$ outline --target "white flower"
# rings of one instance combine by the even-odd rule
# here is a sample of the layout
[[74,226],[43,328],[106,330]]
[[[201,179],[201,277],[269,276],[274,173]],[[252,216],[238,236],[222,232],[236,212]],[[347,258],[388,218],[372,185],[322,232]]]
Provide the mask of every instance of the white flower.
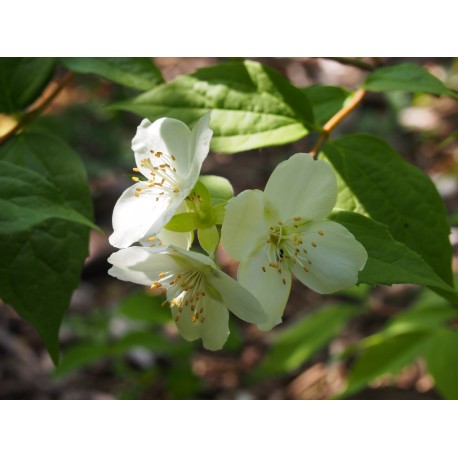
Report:
[[208,154],[213,131],[209,128],[210,112],[200,119],[192,131],[181,121],[171,118],[163,118],[152,123],[146,119],[142,121],[132,142],[137,167],[133,170],[141,173],[146,179],[133,178],[136,183],[127,189],[118,200],[113,211],[113,225],[114,231],[109,240],[112,245],[119,248],[127,247],[143,238],[148,233],[157,233],[171,219],[180,203],[188,196],[198,179],[202,163]]
[[166,291],[174,319],[180,333],[186,340],[191,341],[201,338],[204,347],[210,350],[217,350],[222,348],[229,334],[228,319],[228,309],[240,318],[248,322],[259,324],[266,321],[267,316],[256,298],[232,278],[216,268],[215,264],[207,256],[170,246],[163,248],[150,248],[133,246],[119,251],[111,255],[108,261],[114,266],[109,270],[109,274],[121,280],[147,285],[154,289]]
[[300,153],[279,164],[269,179],[264,192],[257,190],[246,191],[229,201],[222,229],[222,242],[229,255],[239,261],[238,280],[257,297],[269,315],[269,321],[259,328],[267,331],[280,322],[291,288],[291,272],[305,285],[320,293],[332,293],[357,283],[359,271],[363,269],[367,259],[366,250],[345,227],[335,222],[323,220],[329,215],[335,204],[337,196],[336,177],[330,165],[323,161],[314,161],[310,155]]
[[[139,241],[140,245],[147,247],[163,247],[167,245],[172,245],[189,251],[194,237],[194,232],[176,232],[163,228],[157,233],[150,231],[141,239]],[[176,214],[184,213],[188,212],[187,206],[185,200],[177,207]]]

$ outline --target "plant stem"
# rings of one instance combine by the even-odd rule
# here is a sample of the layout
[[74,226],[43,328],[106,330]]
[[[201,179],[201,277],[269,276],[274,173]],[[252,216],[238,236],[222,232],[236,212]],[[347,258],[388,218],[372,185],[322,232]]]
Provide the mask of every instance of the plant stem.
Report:
[[354,94],[352,98],[349,103],[333,116],[324,126],[319,138],[318,139],[310,153],[312,157],[317,157],[321,146],[328,138],[332,130],[347,116],[359,105],[363,98],[366,93],[365,89],[359,88]]
[[22,120],[12,129],[4,135],[0,137],[0,145],[4,142],[9,138],[18,132],[30,123],[46,109],[57,96],[68,82],[72,79],[73,73],[71,72],[67,72],[54,89],[36,108],[25,114]]

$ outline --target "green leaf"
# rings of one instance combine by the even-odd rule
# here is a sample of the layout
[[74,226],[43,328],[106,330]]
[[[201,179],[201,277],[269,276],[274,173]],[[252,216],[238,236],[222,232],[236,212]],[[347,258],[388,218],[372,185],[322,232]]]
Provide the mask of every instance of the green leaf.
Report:
[[127,110],[148,118],[152,121],[164,116],[181,119],[184,123],[193,124],[212,108],[211,127],[214,132],[211,146],[214,151],[225,153],[234,153],[267,146],[285,144],[300,139],[308,133],[309,126],[313,124],[313,113],[306,95],[273,69],[253,61],[225,63],[201,69],[190,75],[184,75],[167,84],[162,85],[133,99],[112,105],[113,108]]
[[111,346],[111,354],[116,355],[122,355],[133,348],[138,347],[169,353],[173,352],[173,346],[169,340],[164,336],[156,332],[146,331],[134,331],[123,336]]
[[55,62],[55,58],[34,58],[23,57],[19,58],[0,58],[0,113],[13,113],[27,108],[30,104],[36,100],[52,77],[54,70]]
[[109,345],[105,343],[89,343],[83,344],[76,345],[63,352],[62,362],[55,368],[53,374],[56,377],[61,377],[91,364],[108,356],[110,352]]
[[205,228],[199,228],[197,232],[199,242],[201,246],[209,255],[213,255],[217,248],[219,243],[220,237],[219,233],[215,225]]
[[368,254],[368,259],[364,268],[359,275],[359,283],[374,285],[380,284],[391,285],[397,283],[413,283],[435,287],[456,295],[455,290],[441,279],[425,261],[422,257],[410,249],[404,244],[396,241],[389,232],[386,226],[357,213],[347,212],[339,212],[331,215],[330,219],[345,226],[365,248]]
[[[55,362],[58,358],[58,331],[72,293],[78,284],[82,266],[88,252],[89,227],[64,219],[51,218],[43,221],[26,229],[0,237],[0,295],[5,302],[13,306],[23,318],[31,323],[43,339]],[[31,206],[27,199],[37,199],[37,195],[46,200],[50,191],[51,206],[57,206],[55,198],[64,202],[66,208],[55,212],[61,212],[79,214],[87,219],[92,218],[92,208],[85,170],[77,155],[60,139],[42,131],[30,131],[11,139],[0,146],[1,171],[4,175],[6,170],[14,172],[9,178],[17,179],[16,171],[23,177],[33,177],[33,187],[31,196],[24,195],[24,200],[17,205],[23,204],[26,209]]]
[[211,175],[203,175],[205,176],[200,176],[199,181],[204,184],[209,193],[211,197],[211,205],[214,206],[225,203],[234,196],[234,191],[232,186],[230,182],[225,178],[219,176]]
[[92,227],[96,227],[92,222],[72,208],[62,197],[59,193],[59,189],[51,182],[38,173],[27,168],[16,165],[9,162],[0,160],[0,235],[9,235],[28,230],[50,219],[56,218],[78,223]]
[[364,86],[367,90],[377,92],[401,91],[418,92],[422,92],[440,95],[455,95],[453,91],[445,86],[442,82],[423,68],[413,63],[403,63],[397,65],[381,68],[371,73],[366,80]]
[[435,334],[429,346],[426,350],[424,355],[428,369],[435,381],[437,391],[444,397],[453,400],[458,400],[458,334],[456,330],[448,329],[439,329]]
[[186,213],[181,213],[174,215],[170,221],[164,227],[170,231],[179,232],[190,232],[197,228],[198,223],[196,217],[195,213],[191,212]]
[[347,382],[347,386],[344,392],[339,395],[339,397],[345,397],[361,389],[369,382],[385,374],[396,374],[408,364],[414,361],[427,347],[431,340],[432,333],[428,332],[416,332],[414,333],[402,334],[393,336],[389,336],[381,333],[372,336],[364,340],[362,344],[363,348],[361,355],[352,367]]
[[448,225],[444,203],[431,180],[426,174],[406,162],[384,141],[373,136],[357,134],[343,137],[324,146],[324,153],[347,188],[347,196],[351,195],[350,199],[337,199],[343,210],[355,210],[361,213],[365,213],[373,219],[386,225],[394,238],[421,256],[446,283],[453,285],[451,266],[452,249],[448,238],[450,230]]
[[130,295],[124,299],[118,307],[117,314],[131,319],[159,324],[164,324],[172,320],[172,316],[168,307],[160,307],[163,300],[161,297],[148,294],[144,292],[139,292]]
[[392,335],[427,330],[433,330],[437,329],[445,323],[449,321],[458,319],[458,308],[448,305],[439,302],[433,305],[425,307],[420,307],[416,304],[408,309],[398,314],[388,323],[383,332]]
[[319,125],[323,125],[335,114],[342,109],[351,93],[342,87],[321,85],[314,85],[312,86],[305,87],[301,89],[306,95],[312,106],[315,120]]
[[101,76],[109,80],[137,90],[144,91],[151,89],[164,82],[161,72],[156,66],[151,58],[143,57],[77,57],[75,58],[62,58],[61,61],[69,70],[80,73],[93,73]]
[[275,337],[271,347],[260,366],[256,369],[255,378],[270,374],[283,374],[291,372],[295,370],[305,363],[314,353],[324,346],[333,337],[338,334],[348,320],[362,311],[356,307],[340,304],[335,304],[326,306],[314,313],[296,322],[278,333]]

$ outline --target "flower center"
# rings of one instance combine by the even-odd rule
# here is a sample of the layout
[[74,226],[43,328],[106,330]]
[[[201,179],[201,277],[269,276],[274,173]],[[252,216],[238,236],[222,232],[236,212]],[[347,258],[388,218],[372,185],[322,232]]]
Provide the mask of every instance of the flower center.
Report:
[[[178,274],[171,272],[163,272],[159,274],[159,279],[151,285],[151,289],[159,288],[165,291],[168,297],[174,297],[170,302],[170,307],[176,307],[178,312],[175,317],[175,321],[179,320],[181,315],[185,308],[189,308],[191,315],[191,321],[194,323],[204,323],[206,318],[205,313],[206,283],[204,274],[198,270],[190,268]],[[160,305],[165,306],[166,300]]]
[[[274,268],[281,274],[282,272],[282,267],[290,268],[296,265],[300,266],[305,272],[309,272],[312,268],[312,257],[309,251],[317,247],[318,243],[314,240],[307,244],[307,248],[302,238],[307,231],[307,225],[308,221],[300,217],[295,217],[285,222],[279,221],[276,225],[269,227],[269,235],[265,245],[266,255],[269,262],[269,266],[262,266],[263,273],[267,271],[267,267]],[[324,236],[324,231],[317,231],[317,236]]]
[[146,181],[142,181],[137,177],[132,177],[132,180],[139,183],[139,186],[136,188],[135,197],[139,197],[142,192],[153,195],[157,202],[163,196],[168,196],[182,192],[181,178],[177,171],[174,163],[177,159],[172,155],[170,156],[158,151],[150,150],[151,157],[142,159],[141,164],[141,170],[137,168],[133,168],[133,172],[141,172],[149,179]]

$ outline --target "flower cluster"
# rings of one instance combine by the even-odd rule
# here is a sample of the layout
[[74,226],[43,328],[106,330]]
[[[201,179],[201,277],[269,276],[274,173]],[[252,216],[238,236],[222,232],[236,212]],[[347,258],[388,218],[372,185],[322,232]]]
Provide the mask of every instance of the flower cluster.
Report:
[[[108,260],[112,265],[109,274],[122,280],[150,286],[154,289],[165,293],[178,329],[184,338],[191,341],[201,338],[205,348],[215,351],[222,348],[229,334],[228,319],[228,309],[247,322],[260,324],[266,321],[267,316],[257,299],[237,282],[217,268],[209,257],[189,251],[193,232],[173,232],[164,227],[176,213],[183,214],[188,210],[185,201],[198,181],[202,163],[208,154],[212,132],[209,127],[210,113],[200,119],[191,132],[183,122],[169,118],[163,118],[152,123],[146,119],[142,121],[132,142],[137,167],[133,171],[142,173],[144,180],[133,176],[135,183],[123,193],[117,202],[113,214],[113,233],[109,239],[111,244],[122,249],[110,256]],[[129,246],[138,241],[143,246]]]
[[[154,290],[165,293],[178,329],[182,336],[189,341],[201,338],[205,349],[216,350],[222,348],[228,337],[228,310],[247,322],[257,324],[260,329],[268,330],[280,323],[290,293],[292,272],[302,284],[320,293],[331,293],[356,284],[368,257],[365,249],[346,228],[336,222],[325,220],[335,206],[337,195],[336,177],[330,165],[323,161],[314,160],[310,155],[299,153],[278,165],[269,179],[264,191],[248,190],[230,199],[225,208],[225,216],[221,218],[221,205],[216,206],[214,219],[207,203],[203,229],[199,229],[199,240],[206,231],[219,240],[219,232],[214,224],[221,225],[221,240],[228,254],[239,263],[237,282],[220,270],[211,258],[189,250],[193,239],[193,226],[189,224],[198,220],[198,205],[202,195],[209,193],[198,179],[202,163],[208,154],[212,132],[209,126],[210,112],[200,119],[192,130],[180,121],[165,117],[152,123],[147,120],[142,121],[132,142],[137,167],[133,169],[145,178],[133,177],[135,183],[122,194],[113,211],[113,232],[109,243],[121,249],[108,259],[112,266],[108,273],[119,279],[149,286]],[[137,242],[142,246],[130,246]]]

